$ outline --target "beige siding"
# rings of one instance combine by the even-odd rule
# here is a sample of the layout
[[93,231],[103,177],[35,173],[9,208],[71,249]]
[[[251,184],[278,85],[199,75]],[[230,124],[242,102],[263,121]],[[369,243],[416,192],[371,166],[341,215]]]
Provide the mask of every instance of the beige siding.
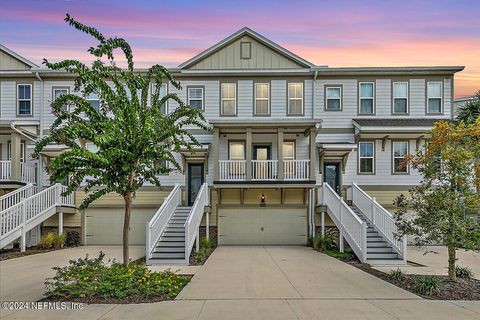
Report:
[[377,202],[378,202],[383,206],[392,212],[395,207],[393,203],[394,203],[394,201],[399,195],[403,194],[407,196],[409,195],[409,192],[407,188],[404,190],[390,190],[392,191],[376,190],[366,191],[370,196],[375,197]]
[[30,69],[30,67],[21,61],[2,51],[0,51],[0,70],[23,70]]
[[[290,59],[248,36],[244,36],[222,48],[190,67],[190,69],[198,69],[202,70],[209,69],[258,69],[281,68],[297,68],[302,67]],[[251,59],[241,59],[240,54],[240,42],[251,42]]]

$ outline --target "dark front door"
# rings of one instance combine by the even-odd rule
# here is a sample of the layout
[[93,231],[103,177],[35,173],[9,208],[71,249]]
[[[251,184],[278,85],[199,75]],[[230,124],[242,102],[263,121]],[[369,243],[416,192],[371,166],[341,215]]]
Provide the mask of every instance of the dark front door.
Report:
[[340,182],[339,163],[324,163],[323,173],[324,177],[324,182],[327,182],[332,188],[335,191],[339,194],[340,192]]
[[188,166],[188,205],[191,206],[194,202],[199,191],[201,187],[204,182],[204,164],[198,163],[200,164],[194,163],[189,163]]

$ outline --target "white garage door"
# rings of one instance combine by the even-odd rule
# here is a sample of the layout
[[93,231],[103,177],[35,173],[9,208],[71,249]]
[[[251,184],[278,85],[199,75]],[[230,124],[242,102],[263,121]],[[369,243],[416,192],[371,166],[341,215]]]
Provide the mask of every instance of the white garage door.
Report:
[[257,208],[240,207],[236,208],[218,208],[218,239],[220,245],[233,244],[306,244],[307,238],[307,209],[303,207],[298,208],[294,207],[282,208]]
[[[91,208],[86,210],[85,217],[86,244],[122,244],[124,213],[124,208]],[[132,208],[129,238],[129,243],[132,244],[145,245],[146,241],[146,224],[151,218],[157,209],[158,208]]]

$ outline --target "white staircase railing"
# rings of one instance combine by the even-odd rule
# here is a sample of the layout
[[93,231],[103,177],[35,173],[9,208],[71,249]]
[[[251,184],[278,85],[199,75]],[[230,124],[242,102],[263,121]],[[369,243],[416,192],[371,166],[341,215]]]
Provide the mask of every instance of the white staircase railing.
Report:
[[0,181],[10,180],[11,174],[11,161],[7,161],[3,160],[4,161],[0,161]]
[[74,206],[73,194],[65,197],[60,194],[65,191],[65,187],[60,184],[55,184],[24,199],[0,212],[0,248],[2,248],[10,243],[14,240],[20,237],[22,241],[22,250],[24,249],[25,239],[25,233],[30,230],[56,213],[56,206]]
[[406,235],[401,239],[397,239],[396,235],[398,231],[392,214],[380,205],[375,199],[371,197],[355,183],[352,183],[352,202],[367,218],[371,222],[375,228],[385,239],[392,247],[403,259],[406,263],[407,242]]
[[324,182],[322,188],[322,194],[321,198],[323,203],[328,209],[331,214],[330,216],[339,229],[341,242],[342,243],[344,237],[361,262],[365,263],[367,258],[367,224],[359,218],[340,196],[333,190],[329,184]]
[[190,212],[186,221],[184,225],[185,231],[185,261],[188,266],[189,262],[189,259],[191,251],[193,247],[194,242],[196,242],[196,248],[198,252],[199,246],[199,228],[203,217],[204,211],[205,206],[208,206],[210,202],[209,199],[209,193],[208,184],[204,183],[200,189]]
[[35,186],[32,184],[28,184],[24,186],[8,193],[0,197],[0,212],[7,209],[12,206],[27,198],[31,196],[39,191],[39,188]]
[[36,166],[33,164],[26,162],[22,162],[20,163],[21,173],[21,180],[22,182],[31,183],[35,183],[36,181]]
[[165,198],[163,203],[151,219],[146,226],[146,254],[147,262],[151,257],[156,245],[160,238],[167,225],[174,213],[177,207],[181,202],[181,189],[179,184],[176,184],[170,194]]

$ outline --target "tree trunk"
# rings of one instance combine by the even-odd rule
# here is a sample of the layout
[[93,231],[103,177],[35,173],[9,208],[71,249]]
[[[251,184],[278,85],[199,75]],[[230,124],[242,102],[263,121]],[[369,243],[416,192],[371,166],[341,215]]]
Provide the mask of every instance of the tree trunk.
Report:
[[125,267],[127,267],[129,262],[129,230],[130,226],[131,210],[131,205],[132,199],[131,192],[129,192],[125,197],[124,195],[125,209],[124,221],[123,232],[123,263]]
[[448,248],[448,273],[451,280],[456,281],[456,272],[455,268],[456,260],[456,250],[455,246],[449,245]]

